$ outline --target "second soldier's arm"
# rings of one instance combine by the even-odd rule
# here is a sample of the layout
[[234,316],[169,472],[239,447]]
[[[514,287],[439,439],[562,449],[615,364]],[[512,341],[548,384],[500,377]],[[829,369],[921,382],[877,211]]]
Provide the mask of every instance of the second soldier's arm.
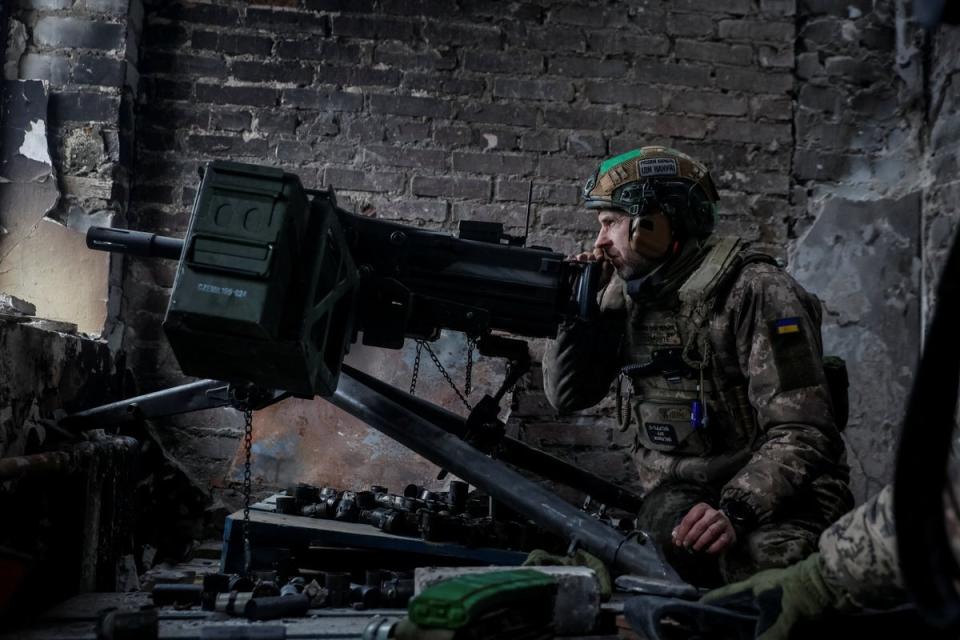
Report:
[[805,489],[820,474],[844,472],[843,443],[833,418],[829,391],[822,367],[819,305],[789,275],[770,265],[756,264],[745,267],[727,300],[724,311],[733,325],[739,369],[747,381],[748,399],[756,412],[759,431],[752,458],[723,488],[721,501],[740,507],[745,506],[757,523],[767,522],[779,508]]

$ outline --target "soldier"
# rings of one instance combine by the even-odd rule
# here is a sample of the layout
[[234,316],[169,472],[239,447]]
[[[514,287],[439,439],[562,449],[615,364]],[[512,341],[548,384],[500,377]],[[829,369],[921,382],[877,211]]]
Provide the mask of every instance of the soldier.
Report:
[[560,413],[588,408],[604,398],[615,380],[619,427],[634,432],[636,461],[645,500],[638,522],[665,549],[667,558],[688,581],[703,585],[740,580],[764,568],[788,566],[813,552],[820,532],[852,507],[844,447],[834,416],[823,366],[818,301],[778,267],[772,257],[748,251],[738,238],[713,236],[718,194],[706,167],[684,154],[664,147],[643,147],[604,161],[583,189],[587,208],[596,212],[600,228],[593,251],[573,258],[580,261],[602,261],[605,272],[598,319],[565,324],[543,358],[544,384],[548,399]]

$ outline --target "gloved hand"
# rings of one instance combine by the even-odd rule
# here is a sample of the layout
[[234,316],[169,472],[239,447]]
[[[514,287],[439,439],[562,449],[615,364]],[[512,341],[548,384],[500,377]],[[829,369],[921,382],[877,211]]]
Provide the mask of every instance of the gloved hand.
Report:
[[612,580],[609,572],[604,563],[598,558],[582,550],[578,550],[571,556],[553,555],[542,549],[535,549],[529,553],[522,566],[583,566],[594,570],[599,581],[601,600],[605,601],[609,599],[612,593]]
[[711,591],[702,597],[702,602],[717,605],[732,605],[750,598],[759,611],[756,635],[757,640],[786,640],[792,637],[796,626],[801,623],[818,619],[826,614],[844,609],[846,604],[842,595],[834,592],[824,580],[821,571],[819,553],[813,553],[804,560],[786,568],[765,570],[745,580]]

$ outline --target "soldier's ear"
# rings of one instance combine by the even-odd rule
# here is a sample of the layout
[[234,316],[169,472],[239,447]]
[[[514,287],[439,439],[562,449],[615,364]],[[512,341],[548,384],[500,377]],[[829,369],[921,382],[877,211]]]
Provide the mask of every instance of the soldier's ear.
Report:
[[631,218],[631,231],[630,240],[631,248],[644,258],[655,260],[662,259],[667,255],[672,242],[672,230],[667,216],[662,211],[650,215],[638,216]]

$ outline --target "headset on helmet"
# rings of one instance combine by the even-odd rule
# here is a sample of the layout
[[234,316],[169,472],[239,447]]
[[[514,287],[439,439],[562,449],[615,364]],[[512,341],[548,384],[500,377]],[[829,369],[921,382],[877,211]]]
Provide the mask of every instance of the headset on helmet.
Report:
[[633,216],[642,216],[655,205],[668,217],[675,234],[680,237],[703,237],[712,233],[715,223],[718,194],[706,167],[682,152],[662,146],[647,146],[627,152],[602,162],[594,176],[587,181],[583,191],[586,207],[592,209],[616,209]]

